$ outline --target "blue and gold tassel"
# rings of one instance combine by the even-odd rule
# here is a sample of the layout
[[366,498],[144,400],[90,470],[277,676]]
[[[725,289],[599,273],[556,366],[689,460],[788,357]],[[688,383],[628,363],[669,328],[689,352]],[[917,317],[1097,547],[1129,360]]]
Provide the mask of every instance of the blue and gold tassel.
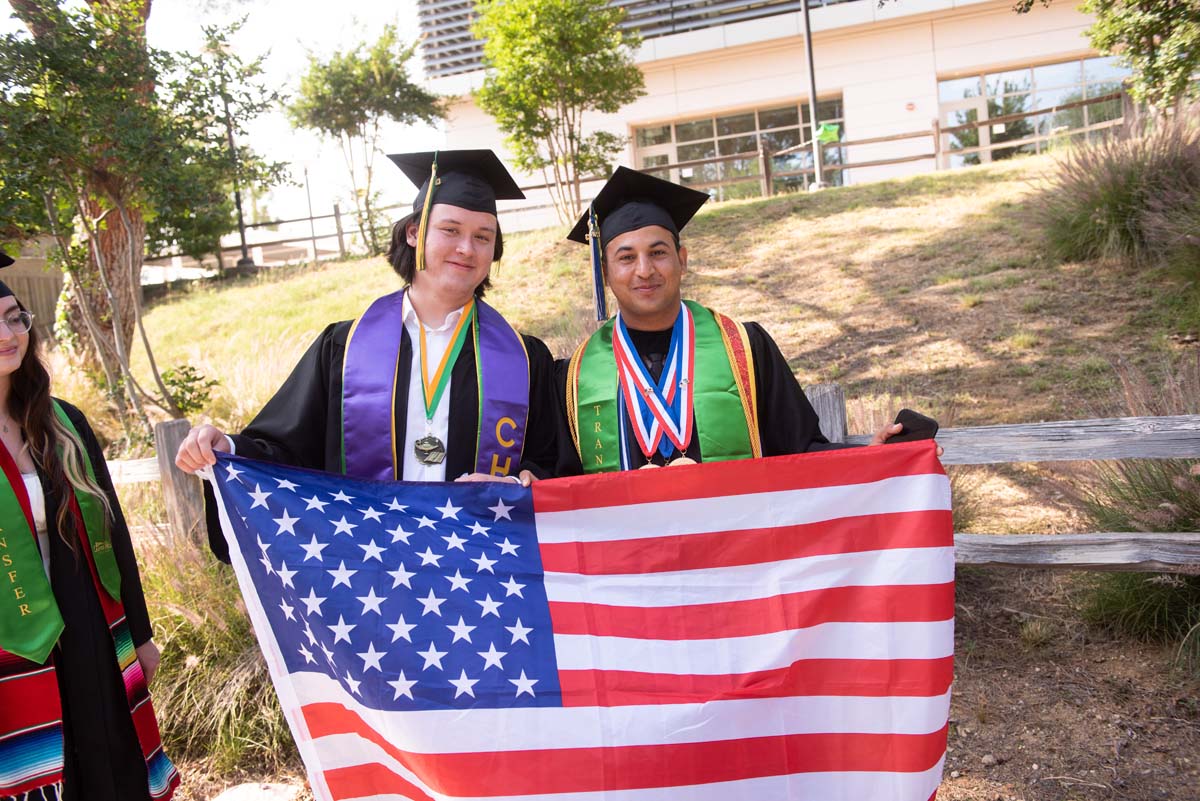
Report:
[[595,307],[597,320],[601,322],[607,320],[606,299],[603,274],[603,257],[600,232],[594,206],[589,205],[588,218],[588,236],[593,274]]

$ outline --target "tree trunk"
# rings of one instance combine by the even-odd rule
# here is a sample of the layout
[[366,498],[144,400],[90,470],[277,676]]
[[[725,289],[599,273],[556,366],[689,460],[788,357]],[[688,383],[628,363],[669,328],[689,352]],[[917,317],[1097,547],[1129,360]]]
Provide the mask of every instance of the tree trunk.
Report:
[[[68,321],[74,331],[78,333],[79,355],[85,365],[104,366],[115,375],[120,375],[116,344],[113,339],[112,305],[99,277],[78,282],[69,306]],[[104,264],[104,274],[120,309],[130,310],[133,304],[140,302],[140,286],[133,281],[133,274],[139,274],[144,256],[142,245],[145,234],[145,224],[140,212],[130,211],[130,225],[136,243],[132,250],[124,227],[115,214],[109,214],[97,227],[97,246]],[[132,313],[121,314],[122,351],[129,354],[135,319]],[[99,323],[98,342],[88,335],[89,330],[79,303],[87,303],[94,319]],[[101,208],[89,198],[83,205],[93,219],[102,213]],[[88,272],[94,275],[100,271],[93,251],[88,248]],[[129,269],[131,260],[136,269]]]
[[[140,303],[140,275],[144,254],[145,224],[140,212],[132,211],[129,230],[134,240],[132,244],[125,227],[115,214],[109,215],[96,225],[96,246],[106,269],[104,274],[113,293],[111,301],[97,273],[99,268],[94,250],[88,249],[88,275],[77,277],[68,307],[68,322],[77,335],[83,363],[97,373],[120,375],[117,344],[113,341],[112,302],[118,303],[122,324],[117,334],[122,337],[122,351],[128,353],[132,340],[134,315],[128,312],[132,304]],[[128,192],[134,182],[120,175],[119,165],[104,164],[102,168],[93,169],[81,191],[82,211],[95,221],[112,205],[96,199]],[[43,11],[44,0],[11,0],[10,4],[15,15],[24,22],[36,39],[55,35],[55,21]],[[144,40],[144,23],[151,11],[151,0],[136,2],[136,9],[142,21],[137,30]],[[113,8],[123,0],[86,0],[91,8]],[[79,303],[86,303],[98,325],[89,328],[79,307]],[[139,88],[148,96],[155,87],[151,84]]]

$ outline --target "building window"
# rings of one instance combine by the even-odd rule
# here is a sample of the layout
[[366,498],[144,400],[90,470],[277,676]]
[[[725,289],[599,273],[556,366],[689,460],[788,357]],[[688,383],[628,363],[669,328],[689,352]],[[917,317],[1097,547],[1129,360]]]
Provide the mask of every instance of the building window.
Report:
[[[701,190],[720,200],[761,195],[762,185],[759,151],[764,146],[770,154],[799,146],[795,152],[771,157],[773,192],[797,191],[806,187],[813,179],[809,105],[802,101],[785,104],[724,114],[634,128],[635,162],[640,169],[677,165],[650,173]],[[817,112],[823,140],[832,143],[845,139],[843,103],[841,97],[818,100]],[[827,143],[823,149],[825,165],[844,164],[842,148]],[[842,171],[835,170],[822,176],[826,184],[842,185]],[[718,161],[711,160],[726,156],[741,157]]]
[[[1119,91],[1129,71],[1109,57],[1097,57],[946,79],[939,82],[940,123],[946,128],[1062,105]],[[1102,102],[950,133],[944,136],[943,151],[949,151],[948,165],[952,167],[1009,158],[1019,153],[1043,152],[1059,137],[1099,137],[1122,116],[1122,106],[1119,98]]]

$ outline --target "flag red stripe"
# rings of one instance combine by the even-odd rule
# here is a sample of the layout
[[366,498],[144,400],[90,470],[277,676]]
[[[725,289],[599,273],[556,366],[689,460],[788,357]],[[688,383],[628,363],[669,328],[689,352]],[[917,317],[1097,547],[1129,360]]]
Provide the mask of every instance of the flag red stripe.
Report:
[[360,765],[333,769],[324,771],[324,779],[334,801],[380,795],[396,794],[420,801],[434,801],[434,799],[419,787],[380,763],[368,763]]
[[[339,734],[355,734],[375,744],[425,781],[433,792],[456,796],[514,795],[619,790],[731,781],[758,777],[813,772],[884,771],[915,772],[931,769],[942,757],[946,742],[946,728],[924,735],[888,734],[798,734],[679,744],[439,754],[421,754],[403,751],[390,743],[354,713],[337,703],[322,703],[301,708],[313,738]],[[554,769],[530,770],[530,765],[552,765]]]
[[954,584],[935,585],[850,586],[813,590],[744,601],[664,607],[628,607],[569,602],[550,602],[550,611],[555,633],[665,640],[685,640],[748,636],[804,628],[831,622],[931,622],[951,619],[954,613]]
[[754,564],[815,556],[896,548],[945,547],[951,544],[946,532],[952,529],[952,514],[948,509],[877,514],[788,526],[622,540],[620,532],[613,532],[611,540],[598,542],[544,543],[539,546],[544,571],[593,575],[646,573]]
[[[537,482],[532,486],[536,513],[566,512],[589,508],[826,487],[871,482],[898,476],[943,473],[932,441],[896,444],[871,450],[869,459],[858,449],[757,459],[674,466],[668,472],[650,471],[639,473],[635,482],[622,472],[574,477]],[[820,469],[798,470],[796,465],[819,464]]]
[[686,675],[594,670],[560,670],[558,675],[565,707],[701,703],[713,700],[804,696],[929,697],[945,694],[953,680],[953,656],[928,660],[875,660],[829,659],[800,660],[788,667],[742,674]]

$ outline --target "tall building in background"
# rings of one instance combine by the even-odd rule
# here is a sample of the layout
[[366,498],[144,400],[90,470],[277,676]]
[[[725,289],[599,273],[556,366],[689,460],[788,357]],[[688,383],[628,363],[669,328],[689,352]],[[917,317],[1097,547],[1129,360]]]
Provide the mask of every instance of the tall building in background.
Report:
[[[1092,19],[1063,2],[1016,15],[1011,0],[891,0],[880,8],[876,0],[810,0],[819,121],[825,138],[851,142],[931,129],[935,118],[945,128],[1113,93],[1127,73],[1107,58],[1097,58],[1083,34]],[[759,195],[763,187],[763,160],[757,157],[673,168],[665,166],[736,154],[779,151],[804,145],[811,137],[801,4],[796,0],[612,0],[626,11],[625,26],[639,30],[644,40],[635,58],[644,73],[647,94],[614,115],[591,115],[584,124],[629,138],[621,163],[641,169],[664,166],[663,175],[723,199]],[[826,183],[847,184],[990,161],[1044,150],[1061,136],[1094,136],[1120,120],[1119,99],[941,136],[940,164],[933,157],[933,136],[826,148]],[[503,152],[502,134],[470,97],[483,80],[481,43],[470,35],[474,4],[471,0],[418,0],[423,38],[421,52],[429,87],[451,98],[446,147],[490,147]],[[812,178],[812,149],[800,147],[787,155],[768,157],[773,192],[803,189]],[[837,169],[839,165],[927,155],[904,163]],[[553,218],[532,209],[515,222],[526,225],[544,224]],[[541,176],[526,176],[525,185],[541,183]],[[531,207],[547,203],[534,192]],[[595,193],[598,182],[584,188]]]

